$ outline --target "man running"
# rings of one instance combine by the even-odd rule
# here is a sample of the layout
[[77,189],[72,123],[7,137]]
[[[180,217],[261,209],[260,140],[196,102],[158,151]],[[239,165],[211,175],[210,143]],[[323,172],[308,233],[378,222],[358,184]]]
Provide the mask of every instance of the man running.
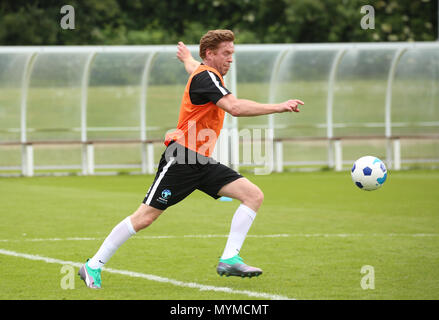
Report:
[[142,203],[136,211],[114,227],[95,255],[80,268],[79,274],[89,288],[101,288],[101,269],[121,245],[133,235],[152,224],[167,208],[179,202],[197,189],[217,199],[223,196],[239,200],[240,204],[233,217],[226,245],[217,267],[217,273],[221,275],[247,277],[262,275],[262,269],[245,265],[239,253],[249,229],[264,198],[262,191],[254,184],[232,169],[214,160],[211,155],[223,124],[225,112],[237,117],[246,116],[254,116],[286,112],[299,112],[298,105],[305,104],[299,100],[289,100],[279,104],[261,104],[250,100],[238,99],[225,87],[223,77],[228,71],[233,60],[234,48],[234,33],[229,30],[210,30],[200,40],[199,54],[203,63],[196,62],[183,42],[179,42],[177,56],[184,64],[186,70],[190,75],[183,96],[176,130],[166,135],[165,140],[166,149],[161,158],[155,178]]

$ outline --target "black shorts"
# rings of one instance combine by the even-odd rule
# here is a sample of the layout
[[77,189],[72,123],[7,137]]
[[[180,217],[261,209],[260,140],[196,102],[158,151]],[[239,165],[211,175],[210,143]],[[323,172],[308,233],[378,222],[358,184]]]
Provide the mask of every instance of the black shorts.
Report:
[[160,210],[164,210],[168,207],[180,202],[195,190],[197,189],[209,195],[215,199],[219,198],[218,192],[224,186],[242,177],[239,173],[209,157],[205,157],[174,142],[169,145],[164,152],[160,160],[158,169],[153,183],[149,189],[143,201],[143,203]]

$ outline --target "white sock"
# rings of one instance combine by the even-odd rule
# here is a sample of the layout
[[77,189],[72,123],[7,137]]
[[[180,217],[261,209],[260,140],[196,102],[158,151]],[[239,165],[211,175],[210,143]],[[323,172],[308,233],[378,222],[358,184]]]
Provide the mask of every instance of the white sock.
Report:
[[97,252],[88,262],[88,266],[93,269],[102,268],[108,261],[121,245],[133,235],[136,233],[133,227],[129,216],[115,226],[111,232],[104,241],[101,246]]
[[253,221],[256,216],[256,212],[255,212],[250,208],[242,204],[241,204],[236,211],[233,217],[230,231],[226,246],[221,259],[228,259],[238,254],[241,248],[246,237],[248,231]]

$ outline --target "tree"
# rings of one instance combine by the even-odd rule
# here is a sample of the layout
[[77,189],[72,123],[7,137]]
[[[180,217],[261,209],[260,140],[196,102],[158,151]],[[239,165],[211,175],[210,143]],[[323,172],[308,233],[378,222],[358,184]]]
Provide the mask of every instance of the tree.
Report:
[[[75,8],[75,30],[65,30],[60,27],[61,14],[60,9],[67,2],[59,0],[35,1],[31,2],[24,0],[3,0],[0,4],[0,45],[33,45],[138,44],[173,44],[180,40],[190,43],[198,43],[200,36],[210,29],[226,28],[235,31],[237,43],[291,43],[389,41],[431,41],[437,39],[437,0],[432,0],[298,0],[153,0],[144,1],[140,0],[72,0],[68,3]],[[360,11],[361,7],[367,4],[375,8],[375,29],[363,30],[360,26],[362,15]]]

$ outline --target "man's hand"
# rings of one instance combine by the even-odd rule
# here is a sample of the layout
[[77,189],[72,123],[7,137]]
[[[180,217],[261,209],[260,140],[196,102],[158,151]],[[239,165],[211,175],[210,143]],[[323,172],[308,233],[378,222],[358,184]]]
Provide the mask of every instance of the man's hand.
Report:
[[187,59],[191,59],[192,57],[192,56],[188,48],[186,47],[184,43],[180,41],[179,43],[178,41],[177,52],[177,57],[181,62],[185,62]]
[[177,54],[176,55],[179,60],[184,63],[185,68],[188,73],[191,74],[196,70],[200,64],[201,63],[197,61],[192,57],[191,53],[182,41],[178,42],[177,50]]
[[292,99],[294,100],[289,100],[280,104],[279,106],[280,106],[279,112],[300,112],[299,107],[298,109],[299,105],[304,105],[304,102],[300,100],[296,99]]

